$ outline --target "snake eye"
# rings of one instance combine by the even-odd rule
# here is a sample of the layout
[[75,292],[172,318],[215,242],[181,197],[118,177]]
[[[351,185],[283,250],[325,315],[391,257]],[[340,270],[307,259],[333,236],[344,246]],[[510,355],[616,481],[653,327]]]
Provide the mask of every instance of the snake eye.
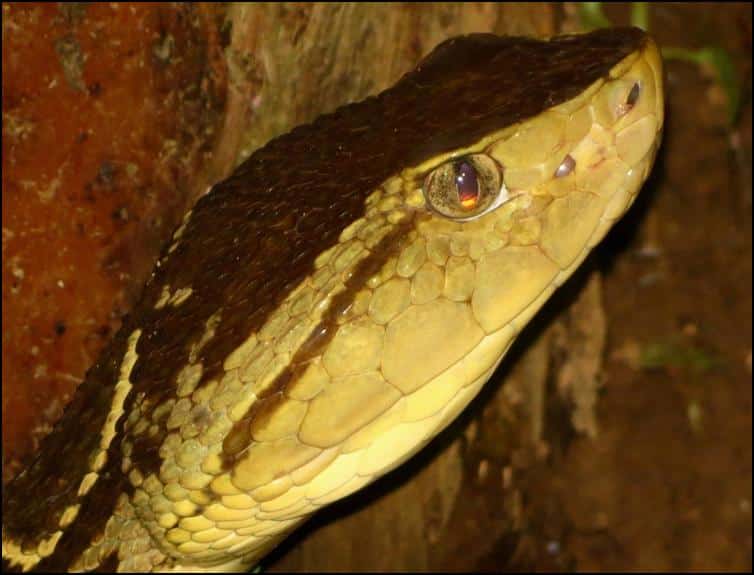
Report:
[[466,220],[478,217],[500,204],[507,198],[507,191],[501,180],[501,169],[493,159],[483,154],[475,154],[454,159],[434,169],[425,179],[423,189],[428,206],[443,216],[457,220]]

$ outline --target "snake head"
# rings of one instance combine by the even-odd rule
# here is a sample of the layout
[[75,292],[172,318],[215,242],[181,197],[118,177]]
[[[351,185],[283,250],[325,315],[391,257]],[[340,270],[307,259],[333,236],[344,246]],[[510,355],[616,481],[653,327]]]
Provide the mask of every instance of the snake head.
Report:
[[[633,30],[635,45],[577,93],[527,118],[519,113],[537,99],[550,103],[555,79],[563,80],[563,70],[585,37],[562,38],[521,55],[521,44],[508,45],[480,64],[481,52],[501,42],[482,35],[458,53],[458,39],[439,49],[416,74],[403,80],[421,91],[438,90],[437,78],[455,65],[463,68],[467,84],[456,78],[446,91],[480,85],[480,76],[493,87],[497,78],[508,94],[483,95],[498,100],[484,108],[474,89],[459,99],[467,103],[450,111],[456,124],[446,123],[423,148],[433,150],[431,157],[387,180],[366,199],[366,212],[340,235],[340,243],[321,260],[332,272],[357,260],[348,273],[354,282],[343,299],[336,334],[321,359],[328,383],[305,415],[299,436],[326,449],[344,441],[348,452],[363,450],[351,487],[355,488],[404,461],[452,420],[485,383],[518,333],[560,284],[564,282],[634,200],[653,163],[660,139],[663,119],[661,62],[654,42]],[[482,131],[480,117],[494,125],[503,116],[517,119]],[[332,373],[348,378],[341,387],[333,384]],[[427,95],[428,108],[441,105]],[[450,149],[450,141],[465,143]]]
[[606,74],[586,88],[577,96],[480,139],[476,144],[446,153],[402,174],[402,181],[414,186],[403,201],[417,208],[416,227],[425,244],[431,262],[444,267],[443,293],[452,301],[467,301],[480,332],[476,335],[489,335],[505,327],[515,335],[556,288],[564,281],[632,203],[651,169],[661,139],[663,116],[662,67],[656,45],[647,37],[643,46],[614,64]]

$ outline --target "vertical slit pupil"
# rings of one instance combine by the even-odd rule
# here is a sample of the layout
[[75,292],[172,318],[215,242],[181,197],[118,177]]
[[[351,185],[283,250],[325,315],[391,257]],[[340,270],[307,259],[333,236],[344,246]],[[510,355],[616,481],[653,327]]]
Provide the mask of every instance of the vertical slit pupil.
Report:
[[477,175],[475,168],[469,161],[461,160],[455,164],[455,178],[458,201],[463,208],[469,209],[473,208],[477,204],[479,197],[479,189]]

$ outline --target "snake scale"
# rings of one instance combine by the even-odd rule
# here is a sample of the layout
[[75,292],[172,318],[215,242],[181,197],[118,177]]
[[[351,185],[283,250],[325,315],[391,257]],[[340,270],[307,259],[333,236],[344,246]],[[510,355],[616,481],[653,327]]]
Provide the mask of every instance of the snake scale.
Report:
[[19,570],[99,570],[146,571],[248,569],[316,510],[369,484],[413,455],[460,413],[488,379],[519,332],[631,204],[651,168],[663,130],[662,62],[653,41],[641,30],[625,28],[540,40],[478,34],[447,40],[385,93],[341,108],[268,143],[196,203],[164,249],[136,306],[93,366],[35,460],[3,492],[3,567]]

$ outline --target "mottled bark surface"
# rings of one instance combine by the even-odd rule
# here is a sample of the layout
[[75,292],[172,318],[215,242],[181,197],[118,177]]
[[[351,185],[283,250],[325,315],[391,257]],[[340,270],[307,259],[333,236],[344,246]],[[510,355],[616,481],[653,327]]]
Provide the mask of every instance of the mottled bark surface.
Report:
[[31,455],[39,440],[62,412],[63,406],[138,294],[153,265],[157,252],[203,184],[200,175],[212,149],[213,133],[222,116],[225,88],[223,53],[215,38],[223,15],[215,7],[191,5],[4,3],[2,24],[3,142],[2,171],[3,263],[3,334],[2,347],[3,481],[7,481]]

